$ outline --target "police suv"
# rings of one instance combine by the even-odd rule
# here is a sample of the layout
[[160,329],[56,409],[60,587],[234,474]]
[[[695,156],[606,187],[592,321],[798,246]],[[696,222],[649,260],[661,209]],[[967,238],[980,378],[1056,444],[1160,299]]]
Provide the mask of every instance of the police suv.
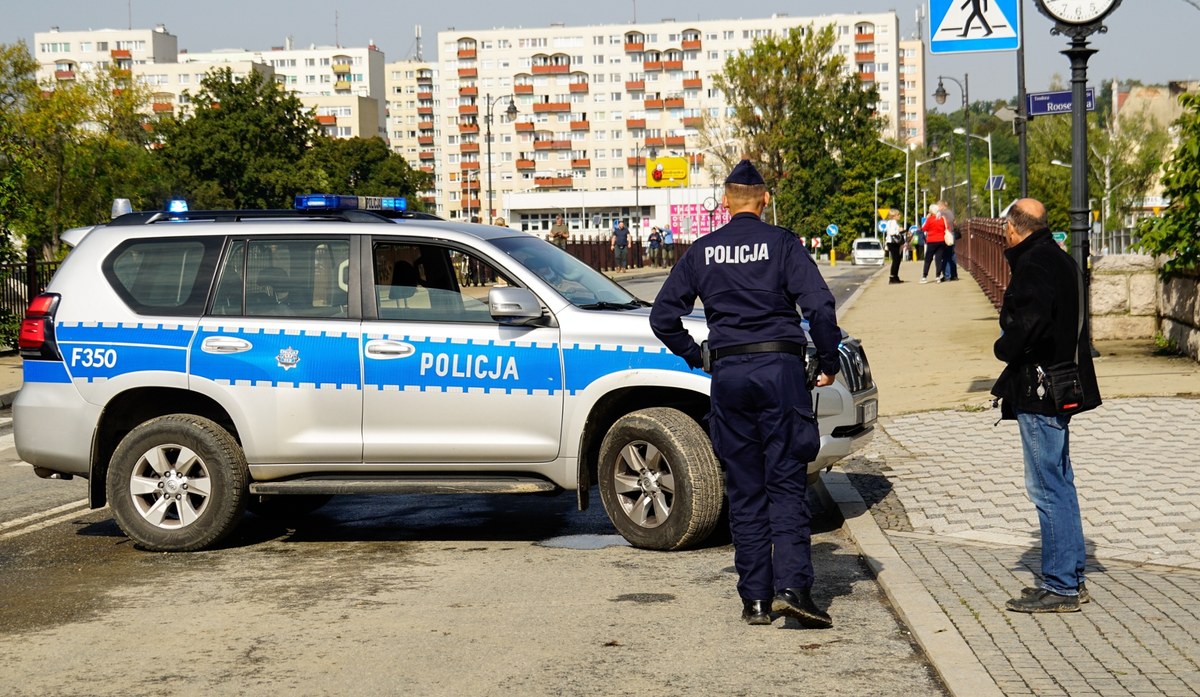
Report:
[[[200,551],[232,532],[247,508],[262,514],[303,514],[341,493],[548,493],[575,490],[582,510],[593,482],[616,529],[636,547],[680,549],[703,541],[716,526],[723,499],[723,477],[705,431],[710,379],[667,351],[649,331],[648,304],[572,256],[533,235],[504,228],[406,217],[390,219],[358,209],[352,197],[304,196],[294,211],[140,212],[63,236],[75,246],[46,290],[32,301],[20,330],[25,383],[13,406],[16,450],[43,478],[87,477],[91,507],[110,506],[121,529],[142,548],[158,551]],[[814,393],[823,442],[813,473],[848,455],[870,436],[876,416],[876,390],[860,343],[844,336],[837,382]],[[707,334],[701,313],[687,319],[697,339]]]

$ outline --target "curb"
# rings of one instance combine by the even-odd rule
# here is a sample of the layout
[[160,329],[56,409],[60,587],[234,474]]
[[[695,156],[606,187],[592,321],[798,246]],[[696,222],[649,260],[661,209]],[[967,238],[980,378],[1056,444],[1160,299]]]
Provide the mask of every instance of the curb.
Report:
[[843,528],[851,537],[901,620],[908,628],[951,695],[963,697],[1003,697],[1003,692],[982,665],[956,627],[890,543],[871,515],[860,495],[843,472],[823,472],[815,493],[826,503],[836,505],[844,520]]

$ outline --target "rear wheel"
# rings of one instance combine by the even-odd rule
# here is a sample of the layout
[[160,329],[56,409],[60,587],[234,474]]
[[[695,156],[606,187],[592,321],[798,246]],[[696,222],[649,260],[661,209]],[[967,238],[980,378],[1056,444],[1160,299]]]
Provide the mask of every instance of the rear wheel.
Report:
[[694,420],[678,410],[667,408],[651,408],[631,413],[618,420],[609,431],[601,445],[598,478],[602,502],[617,531],[636,547],[661,550],[674,550],[693,546],[705,540],[717,524],[724,496],[722,475],[707,434]]
[[247,465],[240,447],[230,434],[213,421],[199,416],[178,414],[155,418],[136,427],[118,445],[110,462],[107,481],[108,498],[119,526],[139,546],[152,551],[195,551],[209,547],[227,536],[238,524],[245,508],[247,496]]

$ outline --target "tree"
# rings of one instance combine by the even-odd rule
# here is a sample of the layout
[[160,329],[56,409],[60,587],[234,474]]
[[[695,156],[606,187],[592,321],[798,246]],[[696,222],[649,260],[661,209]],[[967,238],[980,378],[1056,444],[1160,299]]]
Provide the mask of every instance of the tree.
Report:
[[1167,166],[1163,182],[1164,195],[1171,203],[1162,216],[1144,219],[1138,229],[1141,236],[1138,246],[1142,251],[1170,257],[1163,265],[1164,273],[1200,268],[1200,94],[1190,93],[1180,97],[1184,112],[1175,124],[1178,131],[1178,146],[1173,157]]
[[392,152],[381,138],[361,138],[339,139],[320,137],[306,155],[303,168],[315,177],[308,185],[308,189],[346,194],[380,196],[404,196],[409,198],[411,207],[420,208],[420,202],[415,199],[414,194],[431,186],[431,176],[411,168],[402,156]]
[[294,194],[312,188],[314,173],[300,166],[309,147],[321,137],[315,117],[296,96],[254,70],[241,78],[235,78],[229,68],[213,70],[203,78],[199,92],[189,97],[195,111],[159,122],[157,129],[162,139],[160,154],[172,175],[177,194],[183,194],[199,208],[267,208],[290,207]]

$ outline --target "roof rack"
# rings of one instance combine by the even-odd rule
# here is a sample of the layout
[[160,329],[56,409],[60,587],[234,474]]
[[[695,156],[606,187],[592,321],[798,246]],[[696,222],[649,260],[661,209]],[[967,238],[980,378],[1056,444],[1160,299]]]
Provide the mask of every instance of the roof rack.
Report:
[[124,226],[145,225],[166,222],[210,222],[229,223],[247,220],[303,220],[336,221],[358,223],[391,223],[389,219],[370,211],[354,210],[327,210],[261,209],[259,210],[227,210],[172,212],[164,211],[144,211],[125,214],[107,223],[106,226]]

